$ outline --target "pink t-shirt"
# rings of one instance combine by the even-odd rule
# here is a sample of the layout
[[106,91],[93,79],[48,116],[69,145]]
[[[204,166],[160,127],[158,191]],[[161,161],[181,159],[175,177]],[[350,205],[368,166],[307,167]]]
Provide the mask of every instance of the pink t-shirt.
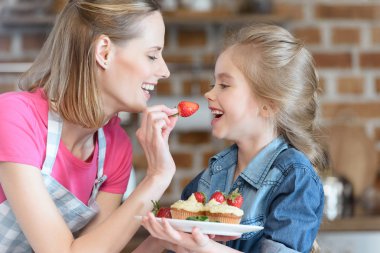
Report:
[[[15,92],[5,93],[0,95],[0,162],[11,162],[30,165],[41,169],[45,158],[47,132],[48,104],[41,89],[33,93],[27,92]],[[132,147],[131,142],[127,135],[120,125],[120,119],[115,115],[103,128],[106,139],[106,154],[104,166],[104,174],[108,177],[99,190],[106,192],[120,194],[124,193],[127,185],[131,169],[132,161]],[[59,183],[65,187],[84,203],[87,204],[90,197],[97,171],[98,145],[97,142],[92,160],[88,161],[83,161],[75,157],[65,146],[61,141],[53,168],[52,175]],[[0,185],[0,203],[2,203],[6,198]]]

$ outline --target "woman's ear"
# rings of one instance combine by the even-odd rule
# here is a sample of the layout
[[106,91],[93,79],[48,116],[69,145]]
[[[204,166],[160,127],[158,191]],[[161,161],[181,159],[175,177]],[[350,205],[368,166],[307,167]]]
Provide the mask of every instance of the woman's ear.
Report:
[[101,66],[104,70],[108,68],[110,52],[111,48],[111,41],[109,37],[105,35],[101,35],[97,40],[95,46],[95,54],[96,62],[97,62],[99,66]]

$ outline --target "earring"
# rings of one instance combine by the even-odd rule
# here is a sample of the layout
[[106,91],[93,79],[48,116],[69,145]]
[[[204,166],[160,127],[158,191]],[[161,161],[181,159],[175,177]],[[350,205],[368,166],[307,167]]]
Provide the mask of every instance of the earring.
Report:
[[104,65],[107,66],[107,61],[104,61]]

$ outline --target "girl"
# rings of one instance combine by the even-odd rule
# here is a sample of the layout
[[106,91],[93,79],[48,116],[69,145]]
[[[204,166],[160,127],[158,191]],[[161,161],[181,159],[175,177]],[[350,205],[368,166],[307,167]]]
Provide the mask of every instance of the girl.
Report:
[[317,137],[318,94],[319,90],[318,80],[312,57],[299,41],[282,28],[272,25],[253,25],[242,29],[239,33],[233,36],[217,60],[215,68],[215,84],[210,91],[205,94],[210,110],[214,117],[211,123],[213,136],[234,142],[232,146],[224,150],[210,159],[208,168],[194,179],[183,191],[181,199],[187,199],[193,192],[200,191],[205,193],[208,199],[217,189],[228,194],[238,188],[244,198],[242,224],[258,225],[265,227],[262,231],[243,234],[240,239],[227,241],[225,245],[215,242],[195,229],[191,235],[174,230],[166,221],[161,227],[150,214],[142,221],[153,237],[172,243],[171,249],[177,247],[194,252],[310,252],[321,222],[323,211],[324,195],[322,185],[316,170],[324,169],[326,162],[324,153]]
[[[158,4],[153,0],[106,0],[71,0],[63,9],[37,59],[20,82],[25,91],[8,93],[0,95],[0,185],[0,252],[121,252],[140,225],[133,216],[143,214],[152,209],[151,200],[158,200],[168,186],[175,171],[175,165],[168,148],[168,137],[176,122],[176,117],[167,117],[178,111],[162,106],[147,108],[147,102],[159,79],[168,77],[170,73],[162,57],[165,28]],[[145,177],[126,201],[121,206],[121,200],[129,178],[132,160],[132,149],[131,142],[121,127],[117,115],[119,111],[144,112],[137,136],[146,154],[148,165]]]

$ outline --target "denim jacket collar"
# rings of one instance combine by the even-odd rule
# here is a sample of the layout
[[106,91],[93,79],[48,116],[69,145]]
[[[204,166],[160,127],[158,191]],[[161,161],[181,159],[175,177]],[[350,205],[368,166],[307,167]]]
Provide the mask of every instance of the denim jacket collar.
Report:
[[209,164],[209,168],[211,168],[211,175],[214,175],[224,170],[231,168],[231,166],[235,165],[237,161],[238,148],[236,144],[233,144],[232,146],[220,152],[212,157],[211,158]]
[[[251,161],[248,165],[240,175],[245,181],[257,189],[260,188],[269,170],[273,163],[276,158],[281,152],[289,147],[287,143],[283,137],[278,137],[261,150]],[[238,148],[236,144],[233,144],[232,146],[224,150],[211,158],[210,161],[211,174],[215,174],[219,173],[224,170],[227,170],[237,163],[238,152]]]

